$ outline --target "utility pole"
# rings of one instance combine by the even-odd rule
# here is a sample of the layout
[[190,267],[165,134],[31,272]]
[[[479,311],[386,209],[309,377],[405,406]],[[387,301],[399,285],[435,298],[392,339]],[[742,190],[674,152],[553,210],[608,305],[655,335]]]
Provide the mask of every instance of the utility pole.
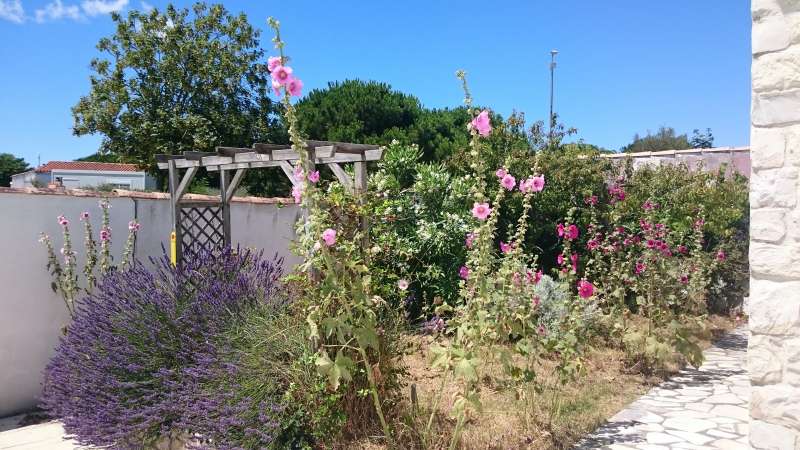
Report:
[[553,109],[554,101],[554,71],[556,67],[556,63],[555,58],[558,53],[554,48],[551,52],[550,75],[550,103],[549,126],[549,135],[551,143],[553,139],[554,115]]

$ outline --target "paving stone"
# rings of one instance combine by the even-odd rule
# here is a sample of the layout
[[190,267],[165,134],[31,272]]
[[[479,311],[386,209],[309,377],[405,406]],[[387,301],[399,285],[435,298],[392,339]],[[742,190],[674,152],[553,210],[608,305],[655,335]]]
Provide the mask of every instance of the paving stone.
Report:
[[718,424],[709,420],[687,417],[685,418],[668,418],[663,424],[664,428],[690,432],[698,432],[715,428]]
[[750,447],[746,444],[731,440],[727,439],[722,439],[712,442],[711,445],[715,448],[725,450],[750,450]]
[[678,443],[683,441],[683,439],[673,435],[665,433],[657,432],[651,432],[646,435],[647,442],[651,444],[669,444]]
[[714,440],[714,438],[698,433],[682,431],[668,431],[669,434],[676,436],[687,442],[692,445],[703,445],[708,443]]

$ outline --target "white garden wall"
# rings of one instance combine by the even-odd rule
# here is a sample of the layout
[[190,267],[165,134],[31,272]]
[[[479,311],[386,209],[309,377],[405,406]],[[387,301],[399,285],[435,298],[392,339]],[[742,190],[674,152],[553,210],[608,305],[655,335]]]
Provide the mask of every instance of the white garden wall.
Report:
[[797,200],[800,175],[800,0],[752,0],[752,79],[751,148],[752,170],[751,182],[750,307],[750,332],[748,362],[752,384],[750,436],[751,447],[758,449],[800,449],[800,205]]
[[[29,409],[36,405],[41,386],[41,373],[51,355],[68,315],[60,298],[50,289],[50,278],[45,268],[46,254],[44,247],[37,241],[40,231],[52,236],[57,251],[62,241],[56,217],[62,213],[71,221],[70,226],[73,231],[73,245],[79,256],[79,264],[83,263],[83,230],[78,218],[81,211],[89,211],[96,235],[100,225],[99,197],[93,193],[82,191],[61,192],[35,189],[19,190],[0,188],[0,295],[0,417]],[[270,256],[275,253],[287,258],[287,270],[296,261],[287,249],[294,235],[294,225],[299,215],[299,208],[293,204],[282,205],[279,199],[235,199],[231,206],[232,229],[232,243],[263,250]],[[118,260],[126,237],[128,221],[135,217],[142,225],[136,244],[136,257],[140,259],[162,255],[162,243],[168,250],[171,225],[169,202],[164,194],[123,193],[111,196],[111,224],[113,231],[113,253]]]

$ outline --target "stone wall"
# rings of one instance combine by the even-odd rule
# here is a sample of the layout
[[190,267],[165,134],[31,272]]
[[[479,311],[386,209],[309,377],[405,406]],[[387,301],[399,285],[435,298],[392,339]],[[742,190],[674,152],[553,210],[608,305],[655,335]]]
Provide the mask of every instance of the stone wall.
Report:
[[800,0],[752,0],[752,88],[751,137],[751,230],[750,261],[751,272],[750,323],[751,338],[749,342],[748,361],[752,384],[750,438],[751,446],[757,449],[800,449],[800,205],[798,201],[798,182],[800,170]]

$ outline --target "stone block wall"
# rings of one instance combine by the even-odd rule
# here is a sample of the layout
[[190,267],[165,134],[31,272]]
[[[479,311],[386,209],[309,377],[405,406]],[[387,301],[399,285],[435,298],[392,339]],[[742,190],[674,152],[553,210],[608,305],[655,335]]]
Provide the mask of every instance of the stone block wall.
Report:
[[798,201],[800,181],[800,0],[752,0],[752,41],[751,182],[750,186],[751,224],[750,265],[751,269],[750,298],[750,337],[748,353],[748,362],[752,386],[750,436],[751,447],[757,449],[800,449],[800,205]]

